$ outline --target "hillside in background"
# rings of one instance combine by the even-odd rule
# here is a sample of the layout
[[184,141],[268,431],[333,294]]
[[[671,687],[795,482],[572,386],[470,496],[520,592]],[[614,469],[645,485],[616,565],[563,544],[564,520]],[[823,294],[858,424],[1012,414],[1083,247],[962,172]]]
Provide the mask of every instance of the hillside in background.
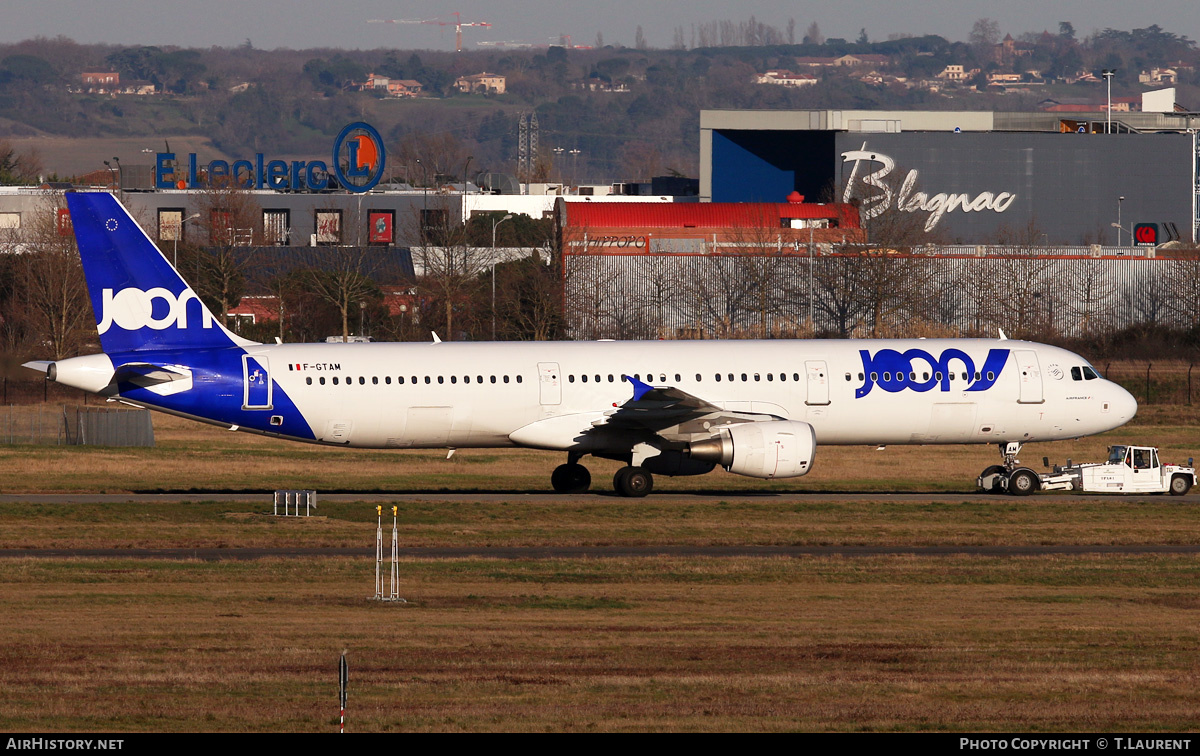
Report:
[[[1113,97],[1133,97],[1149,89],[1176,85],[1181,103],[1200,106],[1199,55],[1193,41],[1152,26],[1127,32],[1107,29],[1080,40],[1066,21],[1055,31],[1006,35],[988,18],[977,22],[967,43],[930,36],[870,41],[864,29],[858,40],[824,39],[814,23],[799,41],[793,24],[783,31],[751,20],[677,28],[672,49],[598,47],[450,52],[382,50],[259,50],[252,47],[195,49],[82,45],[64,38],[30,40],[0,47],[0,139],[38,147],[47,171],[67,175],[98,169],[99,155],[121,154],[123,163],[149,162],[136,153],[161,150],[168,140],[176,151],[232,156],[264,151],[283,158],[325,153],[338,130],[349,121],[367,120],[385,134],[397,179],[418,183],[488,171],[515,172],[520,117],[536,114],[540,147],[534,178],[601,182],[644,179],[657,174],[697,175],[699,111],[714,108],[860,108],[1032,110],[1049,103],[1095,103],[1104,101],[1103,68],[1116,69]],[[504,76],[504,92],[464,93],[454,87],[458,78],[484,72]],[[85,85],[82,73],[118,72],[122,84],[153,94],[112,93]],[[418,96],[397,97],[368,85],[368,75],[416,84]],[[770,71],[794,76],[793,86],[757,82]]]

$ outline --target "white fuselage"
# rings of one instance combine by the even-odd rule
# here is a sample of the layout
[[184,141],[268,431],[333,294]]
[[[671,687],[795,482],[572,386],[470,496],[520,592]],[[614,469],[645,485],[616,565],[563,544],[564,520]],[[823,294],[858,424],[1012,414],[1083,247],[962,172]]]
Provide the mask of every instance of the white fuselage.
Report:
[[[768,415],[812,424],[818,444],[909,444],[1026,442],[1080,437],[1118,427],[1132,418],[1137,404],[1122,387],[1103,379],[1073,379],[1072,368],[1088,365],[1083,358],[1059,348],[1018,340],[880,340],[571,342],[308,344],[245,347],[302,414],[318,442],[361,447],[489,447],[519,445],[568,450],[577,433],[603,421],[606,413],[630,399],[632,387],[621,376],[635,375],[650,385],[677,387],[725,410]],[[996,348],[1010,351],[986,390],[974,375]],[[885,383],[877,368],[902,365],[911,385],[898,385],[899,371]],[[946,350],[957,350],[973,359],[974,372],[957,359],[938,364]],[[900,362],[869,364],[869,357],[883,350],[906,357]]]

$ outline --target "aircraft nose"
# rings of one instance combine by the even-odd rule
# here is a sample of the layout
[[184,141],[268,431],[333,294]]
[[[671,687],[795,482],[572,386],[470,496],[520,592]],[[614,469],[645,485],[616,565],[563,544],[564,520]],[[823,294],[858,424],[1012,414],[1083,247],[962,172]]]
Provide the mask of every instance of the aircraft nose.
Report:
[[1112,413],[1119,419],[1121,423],[1127,422],[1134,417],[1138,409],[1138,405],[1137,401],[1132,394],[1122,387],[1114,383],[1113,386],[1113,396],[1111,400],[1112,408]]

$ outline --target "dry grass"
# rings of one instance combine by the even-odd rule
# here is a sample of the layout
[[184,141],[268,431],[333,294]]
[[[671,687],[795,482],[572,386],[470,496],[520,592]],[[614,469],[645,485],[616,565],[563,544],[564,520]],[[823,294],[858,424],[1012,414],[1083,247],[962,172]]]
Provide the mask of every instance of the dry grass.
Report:
[[351,664],[350,731],[868,730],[1179,731],[1193,728],[1199,711],[1193,682],[1200,670],[1195,559],[1101,557],[1021,559],[777,559],[406,562],[403,566],[405,605],[380,605],[362,599],[371,590],[370,564],[343,560],[200,564],[36,560],[1,563],[0,681],[7,698],[0,729],[336,731],[336,661],[345,648]]
[[[1192,556],[973,557],[560,559],[556,560],[412,559],[401,563],[403,606],[373,603],[373,559],[322,558],[208,563],[121,559],[3,559],[0,568],[0,684],[6,694],[0,729],[70,731],[337,731],[337,656],[350,652],[349,731],[727,731],[731,730],[1172,731],[1193,730],[1200,714],[1193,683],[1200,671],[1200,563]],[[1050,495],[1020,499],[838,501],[835,493],[792,500],[752,495],[773,486],[724,474],[660,482],[666,490],[728,489],[723,497],[537,497],[558,454],[462,451],[450,463],[430,452],[357,452],[274,442],[161,417],[156,450],[2,448],[0,486],[3,491],[269,490],[284,482],[364,492],[361,502],[323,502],[318,519],[285,520],[264,516],[268,498],[254,492],[237,503],[0,504],[0,547],[371,546],[376,531],[372,491],[456,489],[501,492],[477,500],[399,499],[402,545],[1200,543],[1200,516],[1189,497],[1067,499]],[[962,447],[821,450],[814,473],[785,486],[792,490],[966,490],[996,450]],[[1138,424],[1108,438],[1030,448],[1026,460],[1099,457],[1108,442],[1151,441],[1186,457],[1195,438],[1193,413],[1177,409],[1142,413]],[[605,489],[613,465],[592,464],[596,490]]]
[[[564,460],[561,454],[523,450],[461,450],[449,461],[443,451],[355,450],[296,443],[238,433],[155,413],[156,449],[69,447],[0,446],[0,493],[76,492],[262,492],[285,488],[313,488],[324,491],[398,492],[479,491],[539,492],[547,490],[550,471]],[[656,490],[751,492],[778,491],[917,491],[972,492],[978,471],[1000,459],[995,447],[982,446],[893,446],[881,451],[866,447],[820,447],[812,473],[800,478],[781,481],[759,481],[717,471],[704,476],[680,478],[656,477]],[[1196,425],[1200,423],[1200,409],[1175,406],[1145,407],[1133,424],[1103,436],[1026,446],[1022,457],[1037,467],[1045,455],[1055,462],[1104,459],[1106,445],[1119,442],[1147,443],[1163,447],[1165,459],[1182,461],[1196,454]],[[617,463],[590,458],[584,460],[593,473],[593,491],[609,491]]]

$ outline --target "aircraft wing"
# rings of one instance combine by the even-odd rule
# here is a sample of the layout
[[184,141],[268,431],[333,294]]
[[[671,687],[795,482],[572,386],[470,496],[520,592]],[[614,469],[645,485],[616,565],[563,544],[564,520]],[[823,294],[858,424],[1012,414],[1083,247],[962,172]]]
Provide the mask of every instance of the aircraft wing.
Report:
[[592,424],[616,430],[630,430],[649,431],[669,439],[698,432],[707,432],[698,427],[702,421],[710,426],[725,424],[779,419],[771,415],[733,411],[729,411],[675,387],[653,387],[632,377],[627,377],[634,387],[634,396],[618,407],[605,413],[605,418]]
[[654,387],[630,376],[625,379],[634,385],[633,397],[609,410],[556,416],[537,421],[509,434],[510,439],[521,445],[545,449],[580,448],[609,448],[645,442],[657,437],[669,442],[684,442],[711,436],[715,426],[783,419],[769,414],[727,410],[675,387]]

